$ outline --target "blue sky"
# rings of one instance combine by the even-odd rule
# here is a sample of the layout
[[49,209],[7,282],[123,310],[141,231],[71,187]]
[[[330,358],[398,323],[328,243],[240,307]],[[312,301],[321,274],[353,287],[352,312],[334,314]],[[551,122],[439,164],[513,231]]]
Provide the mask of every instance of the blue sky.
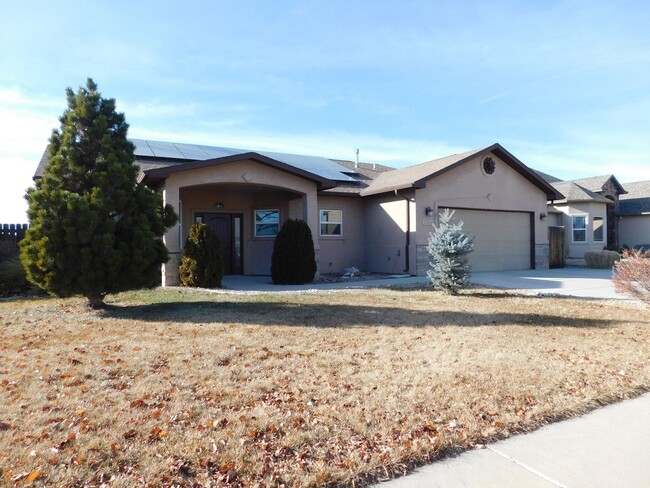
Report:
[[52,131],[65,107],[65,87],[77,88],[92,76],[104,96],[115,98],[130,124],[130,137],[199,143],[352,159],[358,147],[361,159],[400,167],[499,142],[527,165],[566,179],[613,173],[622,182],[650,179],[650,3],[641,1],[497,1],[493,2],[379,1],[137,1],[65,1],[2,2],[0,38],[0,222],[26,222],[23,196]]

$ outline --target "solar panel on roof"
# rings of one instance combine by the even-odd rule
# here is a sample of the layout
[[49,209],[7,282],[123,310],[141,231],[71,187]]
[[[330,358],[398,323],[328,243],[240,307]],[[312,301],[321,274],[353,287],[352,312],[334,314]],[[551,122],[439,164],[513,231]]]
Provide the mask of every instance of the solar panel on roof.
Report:
[[137,139],[131,139],[130,141],[135,145],[135,149],[134,154],[137,156],[154,156],[154,155],[150,148],[145,140]]
[[209,155],[197,145],[189,144],[177,143],[173,143],[176,149],[187,159],[198,160],[202,160],[209,159]]
[[195,160],[204,160],[213,159],[251,152],[255,152],[259,154],[310,173],[335,181],[356,181],[348,175],[349,169],[329,159],[315,156],[309,156],[281,153],[211,146],[132,139],[136,147],[135,155],[140,156]]
[[154,141],[147,141],[149,146],[156,157],[169,158],[181,159],[185,159],[182,153],[175,147],[173,143],[168,142]]
[[353,178],[343,173],[344,167],[327,158],[312,156],[306,156],[262,151],[258,151],[258,153],[281,162],[312,173],[328,179],[339,181],[355,181]]
[[246,152],[249,151],[222,147],[204,146],[200,146],[202,150],[206,152],[209,156],[208,160],[209,159],[229,156]]

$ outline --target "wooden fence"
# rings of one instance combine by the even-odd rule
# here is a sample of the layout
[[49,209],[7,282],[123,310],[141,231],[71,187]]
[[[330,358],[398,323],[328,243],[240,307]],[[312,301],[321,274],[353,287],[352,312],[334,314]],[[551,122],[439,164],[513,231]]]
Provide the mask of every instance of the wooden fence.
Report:
[[548,226],[549,240],[549,268],[561,268],[565,267],[566,263],[565,236],[565,231],[564,227],[556,226]]
[[24,238],[26,230],[28,229],[28,224],[0,224],[0,242],[9,242],[15,244],[19,242]]

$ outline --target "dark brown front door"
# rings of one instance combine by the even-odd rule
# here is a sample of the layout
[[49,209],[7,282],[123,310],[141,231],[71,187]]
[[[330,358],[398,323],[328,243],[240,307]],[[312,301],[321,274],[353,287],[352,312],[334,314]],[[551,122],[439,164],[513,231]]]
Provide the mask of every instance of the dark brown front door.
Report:
[[221,241],[224,261],[224,274],[228,275],[233,274],[242,274],[243,270],[242,255],[242,214],[220,213],[202,213],[196,215],[196,222],[202,221],[215,231]]

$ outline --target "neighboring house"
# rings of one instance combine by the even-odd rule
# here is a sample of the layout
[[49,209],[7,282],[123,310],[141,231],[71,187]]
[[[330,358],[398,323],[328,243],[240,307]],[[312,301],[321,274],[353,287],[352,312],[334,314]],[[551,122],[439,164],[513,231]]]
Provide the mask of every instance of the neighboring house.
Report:
[[620,219],[619,223],[620,243],[622,247],[626,246],[630,248],[639,247],[650,249],[650,181],[640,181],[642,182],[625,183],[625,187],[627,194],[621,196],[619,206],[619,213]]
[[[425,247],[440,212],[447,208],[454,210],[456,218],[464,221],[464,231],[474,238],[475,250],[470,257],[473,271],[548,268],[547,201],[559,201],[564,195],[498,144],[400,169],[315,157],[207,146],[140,140],[132,140],[140,170],[139,180],[162,194],[164,202],[173,205],[180,217],[179,223],[167,231],[164,240],[172,257],[163,270],[163,285],[178,285],[178,265],[191,222],[204,222],[216,230],[224,246],[226,274],[269,275],[274,238],[286,218],[304,219],[311,228],[320,273],[339,272],[351,266],[374,272],[424,275],[429,267],[429,257]],[[36,177],[43,173],[47,153],[39,166]]]
[[606,248],[618,250],[619,244],[619,229],[618,214],[619,198],[627,192],[613,175],[608,175],[564,181],[539,171],[537,173],[550,183],[558,192],[563,194],[564,198],[554,201],[549,201],[548,211],[549,215],[548,226],[562,226],[566,229],[565,238],[565,247],[569,258],[583,258],[585,252],[602,250]]

